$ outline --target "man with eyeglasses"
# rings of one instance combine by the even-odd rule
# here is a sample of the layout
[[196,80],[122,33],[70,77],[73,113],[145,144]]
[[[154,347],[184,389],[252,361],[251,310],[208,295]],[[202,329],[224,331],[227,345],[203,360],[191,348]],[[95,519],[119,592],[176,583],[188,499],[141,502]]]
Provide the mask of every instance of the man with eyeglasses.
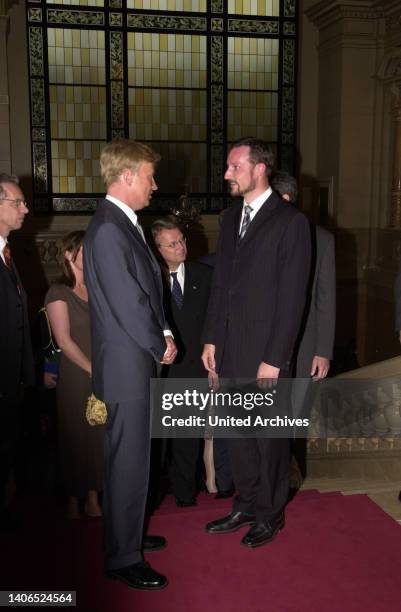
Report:
[[34,367],[26,305],[26,296],[16,267],[11,255],[11,251],[8,239],[10,233],[21,228],[28,210],[23,194],[18,184],[18,178],[7,174],[0,174],[0,424],[0,531],[11,531],[17,527],[18,521],[11,511],[7,499],[6,490],[13,468],[19,429],[19,411],[21,400],[21,389],[23,384],[29,385],[34,383]]
[[[209,267],[199,263],[186,261],[187,255],[186,239],[174,218],[157,219],[152,225],[152,235],[162,261],[165,281],[164,304],[166,318],[171,326],[178,350],[177,358],[173,364],[165,367],[163,375],[169,378],[205,378],[205,372],[200,356],[202,348],[201,336],[209,295],[212,271]],[[173,491],[178,507],[187,507],[196,505],[198,461],[200,448],[200,439],[184,438],[173,438],[171,442],[171,457],[170,474]]]

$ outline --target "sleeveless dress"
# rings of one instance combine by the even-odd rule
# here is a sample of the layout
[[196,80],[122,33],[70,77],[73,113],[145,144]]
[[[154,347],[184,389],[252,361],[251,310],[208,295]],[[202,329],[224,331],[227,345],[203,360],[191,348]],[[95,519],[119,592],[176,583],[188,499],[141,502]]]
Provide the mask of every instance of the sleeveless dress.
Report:
[[[91,380],[87,372],[76,365],[61,352],[57,388],[57,401],[60,461],[66,494],[73,496],[84,497],[88,490],[102,491],[103,487],[103,448],[104,426],[90,426],[86,419],[86,404],[91,391]],[[67,304],[69,315],[71,337],[88,359],[91,359],[91,347],[89,309],[88,303],[80,298],[67,286],[60,284],[55,284],[48,290],[45,300],[46,306],[52,302],[62,301]]]

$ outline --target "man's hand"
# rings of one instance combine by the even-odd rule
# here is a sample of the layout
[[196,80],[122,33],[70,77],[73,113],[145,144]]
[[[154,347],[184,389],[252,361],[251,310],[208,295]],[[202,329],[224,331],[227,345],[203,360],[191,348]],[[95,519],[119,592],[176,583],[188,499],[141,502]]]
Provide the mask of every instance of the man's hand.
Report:
[[314,356],[312,363],[310,375],[314,380],[320,380],[326,377],[328,373],[330,367],[330,363],[329,359],[322,357],[318,356]]
[[217,373],[213,372],[209,372],[208,375],[209,388],[214,392],[218,391],[220,386],[219,381],[219,377]]
[[205,344],[201,358],[204,366],[207,371],[212,374],[216,374],[215,351],[215,345],[211,344]]
[[272,379],[278,379],[280,371],[280,368],[275,367],[268,364],[264,362],[261,362],[258,368],[256,377],[258,386],[260,389],[264,389],[271,388],[275,383],[272,382]]
[[167,345],[167,348],[160,363],[164,365],[171,365],[174,361],[177,355],[177,349],[174,341],[172,337],[173,336],[165,336],[165,340]]

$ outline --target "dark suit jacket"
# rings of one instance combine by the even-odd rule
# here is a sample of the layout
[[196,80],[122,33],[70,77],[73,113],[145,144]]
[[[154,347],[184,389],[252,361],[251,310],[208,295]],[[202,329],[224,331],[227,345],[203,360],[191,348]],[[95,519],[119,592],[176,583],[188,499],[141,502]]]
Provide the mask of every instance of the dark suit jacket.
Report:
[[318,356],[332,359],[335,329],[336,297],[335,251],[334,238],[330,232],[318,226],[311,226],[312,250],[312,266],[310,290],[305,311],[296,362],[296,376],[309,378],[313,356]]
[[181,310],[177,307],[171,293],[170,285],[167,280],[164,287],[164,301],[166,318],[171,326],[178,351],[177,357],[173,365],[163,368],[163,376],[178,378],[205,378],[207,374],[201,361],[202,346],[201,341],[201,336],[208,303],[212,273],[211,269],[205,265],[195,262],[185,262],[184,300]]
[[[17,269],[13,265],[14,279],[0,257],[0,397],[13,398],[18,396],[20,384],[30,385],[34,383],[34,367],[29,326],[27,314],[26,297]],[[18,291],[16,283],[18,283],[20,291]]]
[[310,266],[310,246],[309,223],[299,211],[285,203],[273,192],[252,221],[242,242],[238,241],[239,226],[241,220],[242,202],[238,202],[224,214],[218,245],[210,299],[203,340],[216,346],[216,368],[219,373],[224,350],[231,357],[231,376],[254,378],[258,367],[262,361],[286,371],[290,369],[294,346],[299,330],[305,303]]
[[126,215],[113,203],[102,200],[88,227],[84,244],[84,265],[85,281],[88,289],[91,320],[92,348],[92,373],[93,389],[96,396],[108,403],[130,402],[139,397],[147,397],[150,378],[153,372],[155,361],[159,362],[167,348],[163,333],[165,323],[162,302],[162,285],[160,269],[158,264],[137,230]]

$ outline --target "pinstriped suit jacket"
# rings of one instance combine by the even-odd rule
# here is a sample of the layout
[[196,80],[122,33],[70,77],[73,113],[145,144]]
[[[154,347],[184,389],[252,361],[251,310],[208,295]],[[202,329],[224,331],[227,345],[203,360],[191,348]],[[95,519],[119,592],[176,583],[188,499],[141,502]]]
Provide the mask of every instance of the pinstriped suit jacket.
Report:
[[207,316],[202,340],[216,346],[216,364],[218,373],[227,356],[230,361],[230,375],[247,378],[255,378],[258,366],[262,361],[286,371],[290,370],[294,347],[299,330],[305,304],[311,256],[309,222],[299,211],[285,203],[273,192],[253,219],[243,240],[238,242],[239,227],[243,202],[238,202],[225,214],[221,228]]

